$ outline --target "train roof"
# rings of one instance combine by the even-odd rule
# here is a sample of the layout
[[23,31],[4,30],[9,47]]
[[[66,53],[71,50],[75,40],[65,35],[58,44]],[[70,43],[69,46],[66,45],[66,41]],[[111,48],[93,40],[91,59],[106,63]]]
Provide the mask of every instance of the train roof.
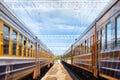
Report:
[[45,51],[50,53],[53,54],[51,50],[41,41],[40,42],[41,45],[40,45],[43,50],[45,50]]
[[[96,21],[99,21],[111,8],[120,0],[111,0],[104,9],[98,16],[96,19]],[[95,22],[95,21],[94,20],[94,22]]]
[[65,51],[64,55],[68,54],[71,50],[71,46],[69,49]]

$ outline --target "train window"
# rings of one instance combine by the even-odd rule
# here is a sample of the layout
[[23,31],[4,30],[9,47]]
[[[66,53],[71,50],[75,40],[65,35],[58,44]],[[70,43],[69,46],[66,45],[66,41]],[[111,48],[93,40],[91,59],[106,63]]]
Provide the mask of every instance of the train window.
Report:
[[98,43],[100,40],[100,31],[98,31],[97,36],[98,34],[97,38],[98,36]]
[[29,56],[32,57],[32,53],[31,48],[32,50],[31,45],[32,43],[30,41],[29,49],[30,47],[29,52]]
[[76,48],[76,55],[78,55],[78,45]]
[[84,52],[84,42],[82,45],[82,55]]
[[75,49],[75,55],[77,55],[77,46]]
[[111,48],[111,44],[112,32],[112,28],[111,23],[108,23],[106,26],[106,49],[110,49]]
[[31,47],[31,55],[33,58],[33,45],[32,44],[33,44],[32,42],[30,47]]
[[75,50],[73,49],[72,53],[74,57]]
[[81,55],[83,50],[82,49],[82,45],[81,43],[80,49],[80,53]]
[[87,46],[87,53],[91,52],[90,51],[90,38],[88,38],[86,42]]
[[80,55],[80,46],[78,46],[78,52],[79,50],[78,54]]
[[91,35],[90,40],[90,52],[92,52],[93,41],[93,37]]
[[26,47],[27,39],[25,37],[24,42],[24,56],[26,56]]
[[77,55],[79,55],[79,46],[77,46]]
[[30,55],[32,58],[32,42],[30,42]]
[[101,49],[101,32],[103,31],[99,30],[97,34],[98,35],[97,38],[98,36],[97,46],[97,50],[100,51]]
[[7,55],[9,54],[9,40],[10,28],[4,25],[4,34],[3,32],[4,39],[3,44],[4,42],[4,54]]
[[86,53],[86,40],[84,43],[84,53]]
[[100,29],[100,50],[102,50],[102,29]]
[[85,53],[87,53],[87,40],[85,40]]
[[117,41],[117,46],[120,47],[120,15],[118,18],[117,16],[116,25],[116,29],[117,33],[116,31],[117,35],[117,38],[116,43]]
[[19,54],[21,57],[22,53],[22,44],[23,36],[21,35],[19,35]]
[[28,56],[30,56],[30,40],[28,40]]
[[81,53],[81,45],[79,45],[79,56]]
[[74,48],[74,57],[76,53],[76,48]]
[[75,53],[76,56],[78,53],[78,48],[77,50],[78,46],[76,46]]
[[[35,51],[35,47],[36,47],[35,43],[33,43],[33,56],[35,57],[36,56]],[[42,54],[42,50],[41,48],[41,52]]]
[[90,52],[90,37],[88,40],[88,52]]
[[75,46],[74,53],[74,57],[76,54],[76,48]]
[[101,42],[102,46],[102,50],[106,49],[105,48],[105,33],[104,26],[101,30],[102,40]]
[[16,42],[17,32],[13,30],[11,37],[12,37],[12,44],[13,44],[12,48],[13,52],[13,55],[16,55]]
[[85,41],[83,44],[83,53],[85,53]]
[[77,55],[77,46],[75,49],[75,55]]

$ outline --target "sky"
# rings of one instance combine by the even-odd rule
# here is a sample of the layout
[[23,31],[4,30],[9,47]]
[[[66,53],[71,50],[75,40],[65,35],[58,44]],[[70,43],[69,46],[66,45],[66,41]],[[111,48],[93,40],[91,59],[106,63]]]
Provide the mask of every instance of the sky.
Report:
[[101,12],[109,3],[109,2],[113,0],[11,0],[2,0],[15,14],[16,16],[24,22],[31,31],[32,32],[45,44],[46,44],[49,49],[56,55],[59,55],[64,54],[64,53],[75,41],[85,30],[85,29],[89,27],[89,26]]

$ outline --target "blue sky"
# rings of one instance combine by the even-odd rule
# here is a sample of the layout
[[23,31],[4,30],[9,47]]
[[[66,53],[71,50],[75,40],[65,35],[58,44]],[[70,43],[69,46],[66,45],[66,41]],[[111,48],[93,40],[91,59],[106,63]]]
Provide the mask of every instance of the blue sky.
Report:
[[105,7],[111,0],[72,0],[11,0],[3,0],[10,8],[27,26],[32,32],[40,38],[42,42],[46,44],[55,55],[60,55],[64,53],[70,46],[70,45],[74,43],[76,38],[78,38],[83,32],[93,21],[97,16]]

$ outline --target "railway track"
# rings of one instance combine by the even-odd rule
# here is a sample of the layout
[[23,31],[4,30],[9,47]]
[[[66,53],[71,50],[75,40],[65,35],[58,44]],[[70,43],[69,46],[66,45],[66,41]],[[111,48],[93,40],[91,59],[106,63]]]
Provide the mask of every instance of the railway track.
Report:
[[72,78],[74,80],[84,80],[75,72],[77,71],[74,71],[72,66],[68,64],[64,63],[66,62],[60,62],[62,63],[64,67],[68,72]]
[[22,80],[41,80],[42,78],[49,70],[53,65],[51,64],[49,68],[47,67],[49,66],[44,66],[46,67],[41,68],[41,73],[39,77],[35,79],[33,79],[33,73],[30,74],[21,79]]
[[65,61],[60,62],[62,63],[64,67],[68,72],[72,78],[74,80],[108,80],[104,78],[99,76],[100,77],[96,78],[91,74],[91,75],[88,73],[77,67],[76,67],[64,62]]

